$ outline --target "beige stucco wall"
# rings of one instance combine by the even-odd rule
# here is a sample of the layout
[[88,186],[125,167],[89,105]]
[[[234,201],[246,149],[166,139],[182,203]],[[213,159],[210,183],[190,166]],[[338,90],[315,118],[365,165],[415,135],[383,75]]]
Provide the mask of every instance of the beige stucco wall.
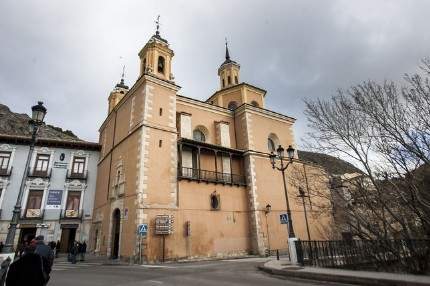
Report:
[[[286,225],[280,225],[279,215],[286,212],[285,196],[281,173],[272,169],[268,158],[267,137],[277,136],[277,143],[284,146],[295,145],[293,129],[294,119],[262,109],[264,105],[264,91],[243,83],[220,91],[209,100],[214,100],[214,105],[176,95],[179,88],[168,80],[159,80],[156,75],[142,75],[131,89],[110,113],[100,129],[100,142],[103,146],[99,167],[92,233],[99,232],[99,253],[109,256],[112,246],[112,213],[117,208],[121,211],[120,254],[122,258],[137,259],[139,246],[143,246],[143,256],[148,262],[160,261],[162,253],[162,237],[154,234],[155,216],[161,214],[174,215],[174,233],[165,237],[166,259],[237,256],[249,253],[262,254],[268,249],[287,249]],[[200,167],[204,170],[214,171],[216,160],[217,171],[242,175],[246,176],[246,186],[241,186],[184,179],[178,180],[177,172],[178,162],[178,139],[185,138],[192,139],[192,131],[197,128],[206,130],[206,142],[219,147],[209,146],[201,148]],[[307,239],[303,213],[303,204],[296,198],[298,186],[320,190],[328,189],[325,174],[317,167],[309,165],[307,178],[310,183],[305,184],[301,161],[295,160],[288,170],[286,176],[294,228],[299,239]],[[324,204],[322,197],[310,197],[309,206],[309,222],[312,239],[323,239],[331,220],[317,207]],[[124,194],[113,196],[109,195],[115,186],[115,179],[119,168],[124,176]],[[222,146],[229,148],[223,151],[242,154],[233,158],[230,171],[230,158],[219,153],[215,160],[214,150]],[[149,235],[141,241],[136,234],[137,226],[143,223],[149,224]],[[215,193],[221,197],[221,209],[210,210],[210,196]],[[153,48],[142,51],[149,57],[146,65],[154,65],[158,50]],[[192,152],[184,151],[182,155],[182,166],[192,167]],[[234,111],[227,110],[228,102],[235,100],[239,107]],[[186,235],[185,226],[188,221],[191,226],[191,236]],[[248,105],[254,100],[259,103],[260,109]],[[272,211],[266,215],[265,208],[268,203],[272,206]],[[170,70],[170,58],[168,64]]]

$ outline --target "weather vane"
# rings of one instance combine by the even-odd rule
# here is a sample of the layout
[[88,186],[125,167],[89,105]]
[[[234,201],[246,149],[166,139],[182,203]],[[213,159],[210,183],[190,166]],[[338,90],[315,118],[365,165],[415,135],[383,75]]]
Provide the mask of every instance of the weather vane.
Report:
[[156,26],[156,35],[159,35],[159,29],[160,23],[159,18],[160,20],[160,15],[158,15],[156,21],[155,20]]

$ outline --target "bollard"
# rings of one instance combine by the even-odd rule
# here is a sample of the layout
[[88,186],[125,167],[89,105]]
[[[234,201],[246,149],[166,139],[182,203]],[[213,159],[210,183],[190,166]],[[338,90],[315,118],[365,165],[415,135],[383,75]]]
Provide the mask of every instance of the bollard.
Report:
[[277,261],[278,259],[279,261],[279,250],[276,250]]

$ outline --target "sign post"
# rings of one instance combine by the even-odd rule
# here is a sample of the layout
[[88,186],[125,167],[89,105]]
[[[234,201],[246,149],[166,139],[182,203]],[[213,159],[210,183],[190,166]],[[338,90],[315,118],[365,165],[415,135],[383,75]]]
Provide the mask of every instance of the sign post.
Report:
[[162,235],[162,242],[163,246],[162,253],[162,262],[166,261],[165,260],[165,236],[173,233],[173,225],[174,219],[173,215],[157,215],[155,219],[155,234],[160,235]]
[[142,224],[138,225],[137,234],[138,232],[139,238],[139,264],[142,264],[142,251],[143,253],[142,244],[142,240],[144,236],[145,238],[148,232],[148,224],[144,223],[146,224]]

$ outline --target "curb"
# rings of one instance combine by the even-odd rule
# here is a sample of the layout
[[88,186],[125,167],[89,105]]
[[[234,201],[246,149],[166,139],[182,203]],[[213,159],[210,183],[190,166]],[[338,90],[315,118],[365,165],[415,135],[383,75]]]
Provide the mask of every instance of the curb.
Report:
[[263,266],[258,266],[258,269],[267,273],[280,276],[287,277],[299,278],[303,279],[328,282],[333,282],[351,284],[359,285],[378,286],[429,286],[429,283],[425,283],[409,281],[402,281],[383,278],[378,279],[366,277],[355,277],[343,275],[334,275],[322,273],[317,273],[301,271],[293,270],[281,270],[270,268]]

